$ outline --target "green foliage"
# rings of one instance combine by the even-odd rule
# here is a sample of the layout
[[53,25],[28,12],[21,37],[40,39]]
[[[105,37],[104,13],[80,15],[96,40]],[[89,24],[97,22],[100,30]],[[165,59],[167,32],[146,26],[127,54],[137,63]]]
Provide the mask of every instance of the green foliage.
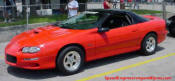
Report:
[[131,11],[136,13],[137,14],[149,14],[152,15],[150,14],[162,13],[162,11],[149,10],[131,10]]

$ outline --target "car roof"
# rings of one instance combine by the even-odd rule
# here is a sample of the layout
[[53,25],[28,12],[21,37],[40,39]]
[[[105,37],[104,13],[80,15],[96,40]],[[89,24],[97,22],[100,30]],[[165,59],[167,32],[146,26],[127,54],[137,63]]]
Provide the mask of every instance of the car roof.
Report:
[[90,11],[103,13],[129,13],[130,11],[123,10],[117,9],[90,9],[92,10],[87,10]]
[[132,12],[127,10],[113,9],[93,9],[88,11],[103,13],[101,14],[105,13],[103,14],[107,13],[112,14],[125,14],[126,13],[132,17],[136,23],[138,23],[147,21],[149,20],[136,14]]

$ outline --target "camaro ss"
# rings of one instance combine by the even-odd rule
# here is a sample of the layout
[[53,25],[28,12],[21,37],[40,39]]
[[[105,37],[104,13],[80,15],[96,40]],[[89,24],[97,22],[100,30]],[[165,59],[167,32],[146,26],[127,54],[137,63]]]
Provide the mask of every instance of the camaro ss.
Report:
[[158,17],[150,16],[140,16],[133,13],[129,11],[117,10],[89,10],[71,18],[60,23],[43,27],[36,28],[29,31],[24,32],[14,37],[5,48],[5,53],[6,63],[12,66],[21,68],[34,70],[47,69],[55,68],[63,73],[68,74],[73,74],[78,72],[82,67],[84,63],[90,61],[102,58],[116,55],[129,52],[136,51],[140,51],[144,55],[150,55],[155,53],[158,44],[165,40],[167,32],[166,28],[166,24],[164,20]]

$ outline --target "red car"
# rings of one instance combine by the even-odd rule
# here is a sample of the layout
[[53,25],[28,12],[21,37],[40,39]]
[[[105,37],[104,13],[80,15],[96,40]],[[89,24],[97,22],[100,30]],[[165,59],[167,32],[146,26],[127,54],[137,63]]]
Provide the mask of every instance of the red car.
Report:
[[141,54],[148,55],[155,53],[158,44],[165,40],[167,32],[166,28],[166,24],[164,20],[160,18],[152,16],[140,16],[128,11],[116,10],[91,10],[82,13],[67,20],[61,23],[44,27],[40,27],[29,31],[24,32],[14,37],[6,47],[5,49],[6,63],[12,66],[18,67],[20,68],[36,70],[45,69],[55,68],[62,72],[66,74],[72,74],[78,72],[82,67],[84,63],[90,61],[120,54],[140,50]]

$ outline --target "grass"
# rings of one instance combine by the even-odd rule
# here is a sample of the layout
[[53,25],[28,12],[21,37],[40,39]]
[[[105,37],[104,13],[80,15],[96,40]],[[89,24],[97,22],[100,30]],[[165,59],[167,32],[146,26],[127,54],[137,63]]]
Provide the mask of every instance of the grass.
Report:
[[[31,16],[29,20],[29,24],[40,23],[45,22],[52,23],[50,22],[62,21],[66,19],[67,17],[67,15],[63,14],[65,15],[59,15],[45,16]],[[25,25],[27,21],[26,22],[26,18],[24,19],[19,19],[14,22],[13,22],[8,23],[0,22],[0,27],[12,26],[17,25]]]
[[131,11],[136,13],[137,14],[153,14],[162,13],[162,11],[149,10],[131,10]]
[[[52,22],[61,21],[67,19],[67,15],[65,14],[61,14],[63,15],[59,15],[45,16],[31,16],[29,20],[29,24],[40,23],[46,22],[51,23]],[[0,22],[0,27],[12,26],[17,25],[25,25],[26,23],[26,19],[19,19],[14,22],[8,23]],[[137,14],[151,14],[162,13],[162,11],[148,10],[131,10],[131,11],[136,13]],[[3,21],[2,18],[0,21]]]

